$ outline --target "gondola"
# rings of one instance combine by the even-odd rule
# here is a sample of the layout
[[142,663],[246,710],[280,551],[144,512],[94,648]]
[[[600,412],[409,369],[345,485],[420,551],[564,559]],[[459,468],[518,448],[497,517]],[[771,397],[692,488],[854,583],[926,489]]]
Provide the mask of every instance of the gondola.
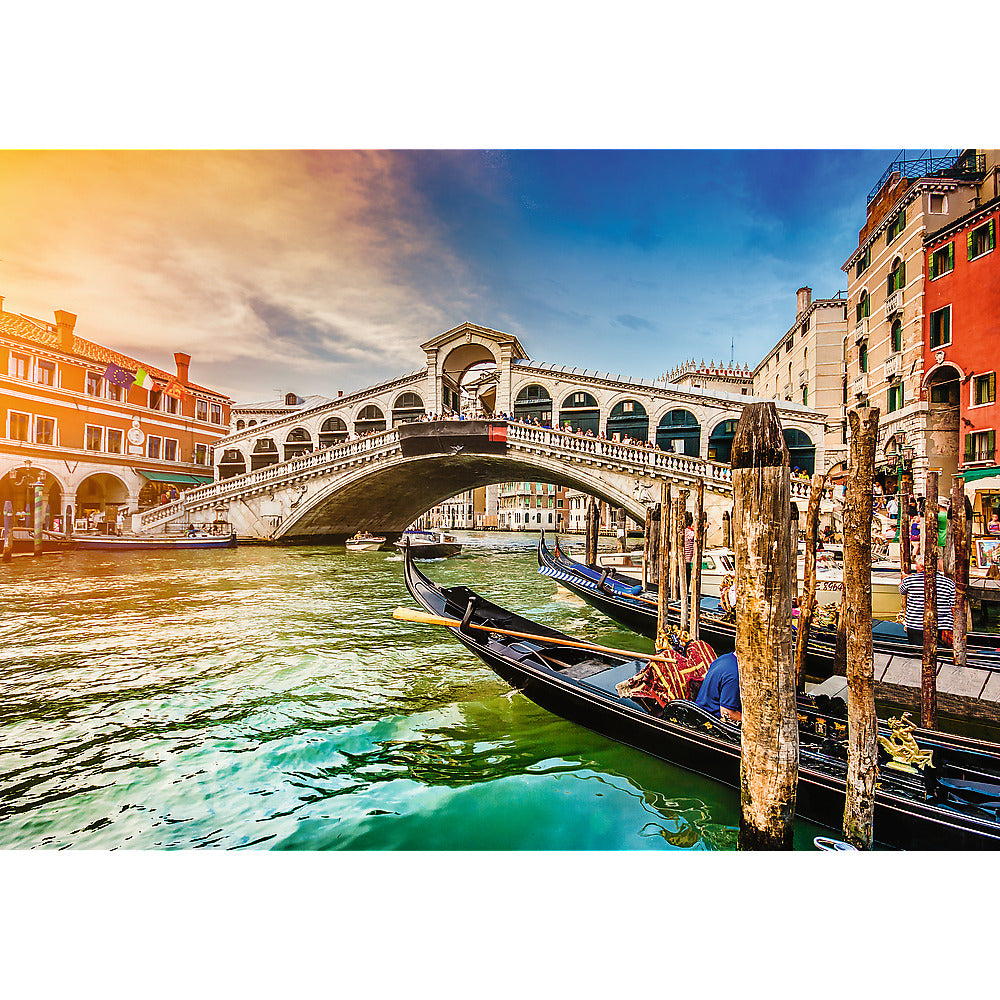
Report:
[[[441,588],[422,574],[404,547],[404,583],[430,621],[447,626],[454,636],[509,684],[544,709],[653,756],[732,787],[740,785],[740,727],[710,715],[689,700],[672,700],[661,706],[647,698],[620,697],[616,686],[645,668],[647,658],[585,648],[569,636],[493,604],[465,586]],[[874,839],[877,846],[900,849],[1000,849],[1000,758],[997,746],[977,740],[915,730],[921,750],[931,750],[932,766],[899,771],[884,751],[875,795]],[[800,704],[800,756],[796,811],[800,817],[830,828],[839,828],[843,817],[847,762],[843,722],[804,700]],[[504,633],[531,634],[530,640]]]
[[[648,638],[655,638],[657,623],[657,602],[655,592],[645,591],[630,578],[594,569],[570,559],[555,542],[553,553],[549,551],[542,532],[537,549],[539,572],[548,576],[619,624]],[[698,633],[720,653],[735,649],[736,627],[732,615],[727,615],[718,598],[702,597]],[[833,675],[836,646],[836,631],[814,626],[807,649],[806,669],[811,677],[823,679]],[[884,656],[922,658],[922,648],[909,642],[904,628],[897,622],[873,622],[873,648],[875,653]],[[968,647],[968,665],[1000,670],[1000,636],[983,633],[970,633]],[[676,627],[680,620],[679,602],[671,602],[667,608],[667,623]],[[939,661],[950,661],[950,653],[944,648],[939,650]]]

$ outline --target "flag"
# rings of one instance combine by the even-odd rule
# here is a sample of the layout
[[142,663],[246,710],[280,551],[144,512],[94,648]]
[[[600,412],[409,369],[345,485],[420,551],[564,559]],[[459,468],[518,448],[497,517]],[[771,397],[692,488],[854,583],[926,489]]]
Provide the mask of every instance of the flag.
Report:
[[120,367],[113,363],[109,363],[103,377],[109,382],[127,388],[132,385],[135,380],[135,376],[130,372]]
[[134,383],[137,387],[151,389],[155,388],[155,383],[152,377],[141,367],[139,367],[136,373]]
[[163,393],[178,399],[182,399],[187,391],[175,378],[171,378],[165,388]]

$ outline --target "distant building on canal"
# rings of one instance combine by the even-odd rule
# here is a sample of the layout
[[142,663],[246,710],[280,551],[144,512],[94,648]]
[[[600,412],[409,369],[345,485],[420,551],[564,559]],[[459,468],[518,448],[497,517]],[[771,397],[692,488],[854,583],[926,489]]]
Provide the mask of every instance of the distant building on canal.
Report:
[[[165,490],[184,490],[213,480],[213,444],[229,432],[231,399],[221,393],[189,381],[190,355],[175,352],[176,372],[170,373],[83,338],[76,333],[77,315],[58,309],[54,323],[6,310],[0,298],[0,510],[8,499],[22,516],[17,523],[26,523],[35,484],[41,483],[50,514],[48,525],[64,529],[68,520],[81,524],[90,514],[114,523],[119,512],[128,514],[159,503]],[[109,364],[134,374],[141,368],[149,375],[150,387],[124,386],[105,379]],[[171,381],[180,387],[181,399],[164,393]]]

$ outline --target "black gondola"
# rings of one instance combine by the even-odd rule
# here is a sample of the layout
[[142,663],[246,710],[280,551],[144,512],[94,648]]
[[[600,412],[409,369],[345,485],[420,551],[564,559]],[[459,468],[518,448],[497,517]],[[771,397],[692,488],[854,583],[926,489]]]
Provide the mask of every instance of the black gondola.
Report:
[[[537,555],[540,572],[553,578],[571,592],[621,625],[648,638],[656,638],[657,602],[655,592],[644,591],[630,578],[594,569],[570,559],[555,542],[554,552],[548,551],[543,532],[538,542]],[[725,613],[718,598],[702,597],[699,633],[719,653],[735,649],[735,620]],[[836,644],[836,630],[813,627],[807,649],[806,669],[811,677],[822,679],[833,675]],[[874,622],[873,629],[874,653],[922,660],[922,647],[910,644],[902,626],[895,622]],[[1000,671],[1000,655],[996,648],[1000,637],[979,633],[975,638],[979,645],[969,644],[968,665]],[[667,623],[678,627],[680,619],[679,602],[672,602],[667,609]],[[940,648],[939,661],[950,661],[950,653]],[[992,648],[985,645],[989,639],[995,644]]]
[[[739,787],[740,728],[710,715],[690,701],[670,701],[664,706],[619,696],[615,686],[646,666],[646,657],[631,657],[584,649],[566,634],[517,615],[490,602],[465,586],[441,588],[422,574],[404,548],[404,580],[409,591],[426,613],[446,619],[454,636],[507,682],[541,707],[631,747],[733,787]],[[916,730],[921,749],[933,751],[933,766],[911,773],[882,765],[875,799],[874,834],[877,846],[907,849],[1000,849],[1000,757],[993,743]],[[843,722],[801,702],[800,707],[800,754],[797,815],[826,827],[839,828],[843,817],[847,763],[844,743],[835,734],[844,730]],[[535,639],[516,638],[502,632],[530,633]]]

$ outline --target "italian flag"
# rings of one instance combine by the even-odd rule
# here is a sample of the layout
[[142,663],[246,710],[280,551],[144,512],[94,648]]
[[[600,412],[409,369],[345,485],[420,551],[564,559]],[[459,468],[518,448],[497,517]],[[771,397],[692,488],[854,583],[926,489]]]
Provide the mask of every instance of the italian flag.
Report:
[[155,383],[153,379],[143,368],[139,367],[137,370],[134,385],[139,387],[148,389],[154,387]]

